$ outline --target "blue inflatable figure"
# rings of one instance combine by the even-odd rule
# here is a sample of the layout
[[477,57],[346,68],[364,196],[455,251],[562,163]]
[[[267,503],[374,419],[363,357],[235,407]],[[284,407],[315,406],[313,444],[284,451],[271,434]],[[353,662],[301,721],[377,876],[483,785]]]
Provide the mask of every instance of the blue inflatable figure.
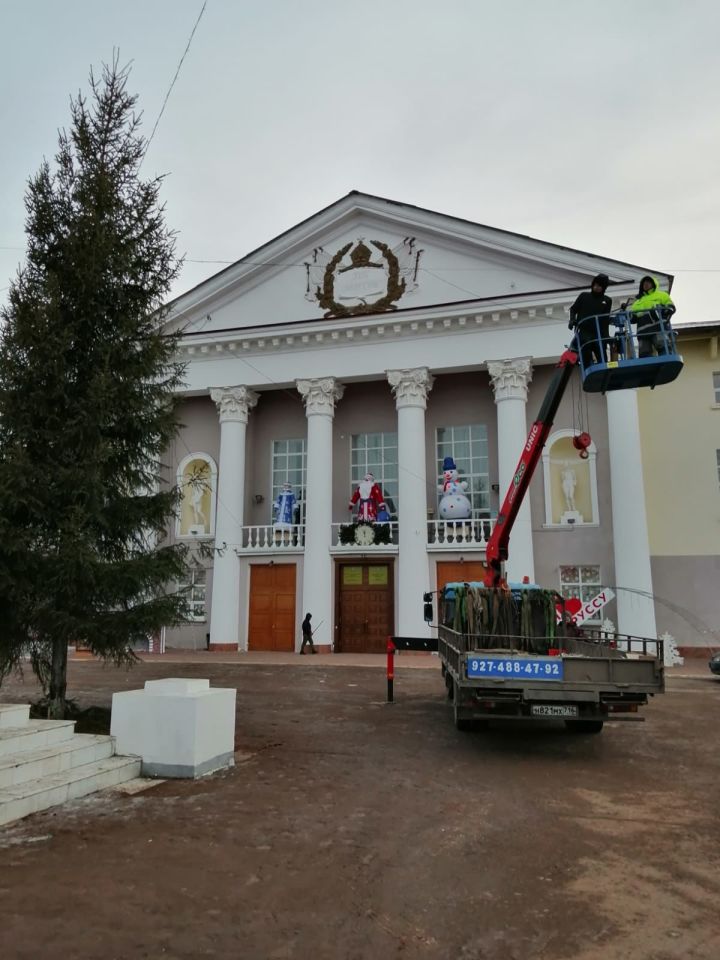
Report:
[[273,526],[277,529],[290,529],[294,524],[296,505],[296,498],[289,483],[286,481],[274,504],[275,516]]

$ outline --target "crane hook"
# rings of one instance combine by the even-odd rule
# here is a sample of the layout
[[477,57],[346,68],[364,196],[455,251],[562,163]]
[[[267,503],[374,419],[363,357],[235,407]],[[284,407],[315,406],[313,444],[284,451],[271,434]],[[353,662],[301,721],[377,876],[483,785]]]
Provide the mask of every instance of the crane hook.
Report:
[[575,449],[579,451],[579,457],[584,460],[588,459],[589,456],[587,448],[591,445],[592,441],[590,434],[586,432],[582,432],[573,437],[572,442]]

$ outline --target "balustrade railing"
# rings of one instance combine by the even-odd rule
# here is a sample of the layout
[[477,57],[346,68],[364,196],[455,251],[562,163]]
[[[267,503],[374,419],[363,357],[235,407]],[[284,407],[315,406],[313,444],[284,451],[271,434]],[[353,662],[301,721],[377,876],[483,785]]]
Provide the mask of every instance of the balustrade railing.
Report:
[[[456,549],[460,547],[485,549],[496,520],[490,518],[446,521],[437,519],[427,521],[427,542],[429,547],[449,549]],[[373,524],[331,523],[332,548],[380,550],[398,546],[398,521]],[[305,525],[301,524],[285,528],[279,528],[269,524],[243,527],[241,551],[295,551],[304,549]]]
[[248,526],[243,527],[242,550],[296,550],[304,548],[305,530],[304,524],[287,527],[276,527],[272,525]]
[[495,518],[475,518],[471,519],[446,521],[441,519],[428,520],[427,524],[428,530],[428,546],[451,548],[464,547],[476,547],[480,549],[486,548],[490,536],[495,523]]

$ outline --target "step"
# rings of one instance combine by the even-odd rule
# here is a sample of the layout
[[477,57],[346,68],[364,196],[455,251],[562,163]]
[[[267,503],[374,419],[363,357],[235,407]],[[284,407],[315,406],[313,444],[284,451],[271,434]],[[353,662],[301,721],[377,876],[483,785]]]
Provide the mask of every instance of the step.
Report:
[[29,721],[30,704],[0,704],[0,729],[23,726]]
[[62,742],[69,739],[73,736],[75,721],[37,720],[29,720],[24,726],[12,727],[0,729],[0,758],[6,758],[11,755]]
[[107,787],[114,786],[139,776],[141,764],[141,758],[114,756],[36,780],[10,787],[0,788],[0,826],[65,802],[91,794]]
[[104,735],[77,734],[67,740],[4,757],[0,756],[0,788],[17,785],[110,757],[114,754],[114,743],[112,737]]

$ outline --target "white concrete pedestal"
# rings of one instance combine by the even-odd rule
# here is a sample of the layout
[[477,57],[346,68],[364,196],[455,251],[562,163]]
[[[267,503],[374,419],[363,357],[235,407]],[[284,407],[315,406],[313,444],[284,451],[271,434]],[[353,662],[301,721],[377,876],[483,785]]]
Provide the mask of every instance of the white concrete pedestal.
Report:
[[236,689],[210,688],[208,679],[167,678],[162,680],[146,681],[144,689],[115,693],[112,700],[111,735],[116,738],[117,754],[139,756],[142,761],[141,775],[168,778],[196,778],[234,764],[234,746]]
[[573,524],[580,524],[584,522],[584,518],[582,514],[575,510],[567,510],[560,516],[560,523],[572,525]]

